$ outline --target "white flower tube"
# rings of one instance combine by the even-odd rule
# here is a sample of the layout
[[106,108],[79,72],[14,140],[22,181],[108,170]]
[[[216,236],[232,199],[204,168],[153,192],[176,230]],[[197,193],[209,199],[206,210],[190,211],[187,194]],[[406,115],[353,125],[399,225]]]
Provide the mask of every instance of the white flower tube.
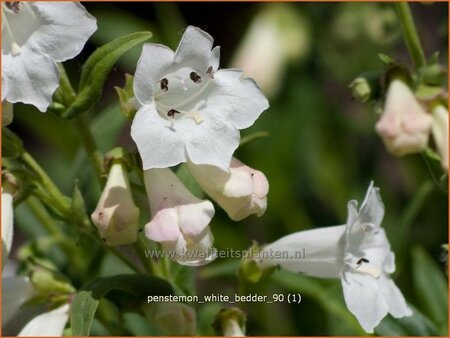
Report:
[[435,143],[439,153],[441,157],[441,163],[443,168],[447,170],[448,168],[448,145],[449,141],[448,128],[448,110],[444,106],[440,105],[434,108],[433,113],[433,117],[432,132]]
[[129,183],[126,172],[122,164],[119,162],[113,164],[108,175],[108,179],[97,206],[94,212],[91,216],[92,221],[96,226],[101,237],[105,240],[106,244],[113,246],[129,244],[134,243],[137,239],[139,216],[139,211],[134,202],[131,192]]
[[[354,199],[348,203],[348,217],[346,225],[328,227],[299,232],[285,237],[263,248],[259,255],[259,263],[261,267],[279,266],[290,271],[322,278],[341,278],[345,301],[349,309],[355,316],[365,331],[372,333],[374,329],[388,313],[397,318],[413,315],[400,291],[389,276],[395,271],[394,254],[390,249],[390,245],[385,233],[380,226],[384,213],[384,208],[378,189],[371,184],[358,212],[357,203]],[[298,251],[305,252],[305,257],[297,255]]]
[[171,258],[182,264],[195,266],[207,264],[216,258],[216,253],[212,250],[213,236],[209,228],[209,224],[215,212],[213,204],[207,200],[201,200],[191,194],[174,173],[169,169],[151,169],[144,172],[145,183],[153,219],[145,227],[145,233],[148,238],[162,244],[164,250],[172,254]]
[[402,156],[408,154],[417,153],[423,151],[427,146],[432,123],[432,118],[422,107],[409,87],[402,81],[398,79],[394,79],[389,85],[383,114],[376,126],[376,130],[383,140],[388,151],[396,156]]
[[192,174],[198,183],[206,193],[224,209],[232,220],[237,221],[244,219],[250,215],[255,214],[259,217],[263,215],[267,206],[267,196],[269,188],[269,184],[265,175],[261,172],[245,165],[235,158],[232,159],[228,173],[214,166],[202,165],[196,165],[190,162],[187,163],[189,169]]
[[88,39],[97,28],[96,21],[85,9],[81,4],[74,2],[40,1],[33,2],[25,1],[14,1],[6,2],[2,1],[1,5],[2,17],[2,99],[12,103],[20,102],[35,105],[39,110],[45,112],[52,100],[52,96],[59,85],[59,71],[56,63],[71,59],[79,54]]
[[188,26],[175,53],[164,45],[152,44],[144,44],[143,51],[138,63],[134,79],[134,88],[135,96],[141,108],[137,111],[131,127],[131,135],[137,146],[143,162],[143,169],[167,168],[189,160],[194,163],[211,165],[228,170],[232,155],[239,145],[239,130],[250,127],[263,111],[269,107],[268,101],[253,80],[243,77],[241,71],[232,69],[218,70],[220,54],[219,46],[212,49],[213,41],[211,36],[197,27]]

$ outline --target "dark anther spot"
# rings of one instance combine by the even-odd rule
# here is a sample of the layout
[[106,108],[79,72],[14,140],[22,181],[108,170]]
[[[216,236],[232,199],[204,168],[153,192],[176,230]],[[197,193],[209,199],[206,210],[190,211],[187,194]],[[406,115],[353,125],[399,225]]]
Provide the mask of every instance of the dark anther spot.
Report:
[[212,79],[214,79],[214,75],[213,68],[212,66],[209,66],[206,72],[208,76]]
[[190,79],[195,83],[200,83],[201,81],[201,77],[195,72],[191,72],[190,75]]
[[161,90],[166,91],[168,90],[168,83],[169,83],[167,78],[163,78],[160,82],[160,84]]
[[20,1],[6,1],[5,4],[7,8],[11,10],[15,13],[17,14],[19,11]]
[[170,117],[174,118],[175,116],[175,114],[180,114],[180,112],[174,109],[170,109],[167,114],[168,117]]

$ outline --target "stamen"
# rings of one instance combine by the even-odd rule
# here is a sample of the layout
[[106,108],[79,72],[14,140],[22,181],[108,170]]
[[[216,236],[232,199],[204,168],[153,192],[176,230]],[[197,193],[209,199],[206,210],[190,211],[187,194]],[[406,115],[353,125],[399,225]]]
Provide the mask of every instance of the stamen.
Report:
[[164,79],[160,80],[160,86],[162,91],[168,91],[168,83],[169,83],[167,78],[162,78]]
[[191,72],[190,75],[190,79],[195,83],[200,83],[201,81],[201,77],[195,72]]
[[213,67],[211,66],[209,66],[206,72],[208,76],[212,79],[214,79],[214,74]]
[[16,56],[20,55],[21,51],[21,49],[19,45],[15,42],[14,43],[13,41],[12,46],[11,52],[12,56]]
[[365,266],[361,265],[354,270],[357,270],[359,272],[365,273],[375,278],[379,278],[381,274],[381,270],[379,268],[371,266],[363,265]]
[[6,1],[4,5],[14,13],[17,14],[19,12],[20,8],[20,1]]
[[167,114],[168,118],[169,117],[175,118],[175,114],[180,114],[180,112],[174,109],[170,109]]

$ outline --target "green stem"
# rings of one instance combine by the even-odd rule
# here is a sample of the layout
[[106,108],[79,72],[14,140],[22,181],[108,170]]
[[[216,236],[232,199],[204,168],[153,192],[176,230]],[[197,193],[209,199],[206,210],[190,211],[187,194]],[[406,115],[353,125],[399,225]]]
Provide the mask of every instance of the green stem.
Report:
[[51,199],[52,199],[53,207],[58,210],[61,214],[65,215],[70,209],[70,203],[66,197],[62,194],[58,188],[47,174],[28,152],[24,152],[21,157],[24,163],[37,174],[43,187],[46,191]]
[[78,115],[74,120],[74,124],[80,136],[82,144],[85,150],[89,160],[94,169],[96,173],[96,176],[101,186],[103,186],[105,182],[102,154],[98,150],[96,143],[89,128],[82,115]]
[[395,3],[396,8],[398,17],[402,28],[405,41],[409,51],[410,55],[414,62],[416,69],[423,68],[426,64],[426,60],[424,52],[421,44],[410,8],[408,3],[404,2]]

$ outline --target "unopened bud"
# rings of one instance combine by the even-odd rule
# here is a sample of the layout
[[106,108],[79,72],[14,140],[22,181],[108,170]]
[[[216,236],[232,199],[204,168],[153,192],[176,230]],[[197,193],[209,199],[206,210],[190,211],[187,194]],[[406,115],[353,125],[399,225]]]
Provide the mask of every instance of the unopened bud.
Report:
[[358,76],[349,86],[352,91],[353,98],[359,102],[364,103],[377,99],[380,93],[380,82],[381,72],[374,71],[372,72],[366,72]]
[[2,125],[3,127],[9,125],[13,120],[13,104],[9,102],[5,101],[2,101]]
[[118,95],[121,109],[122,113],[129,119],[131,120],[134,116],[137,110],[136,106],[137,102],[134,97],[133,84],[133,76],[129,74],[125,74],[125,84],[123,88],[115,87],[116,91]]
[[154,326],[162,333],[169,336],[191,336],[195,335],[196,327],[196,313],[194,309],[182,303],[151,303],[149,304],[144,304],[142,308],[146,318]]
[[109,172],[108,179],[97,206],[94,212],[91,216],[92,221],[96,226],[100,235],[108,245],[114,246],[134,243],[137,239],[139,215],[139,211],[134,202],[131,192],[129,183],[126,172],[121,162],[119,161],[113,163]]
[[376,125],[376,130],[383,140],[388,151],[396,156],[402,156],[408,154],[417,153],[425,150],[427,146],[432,123],[432,119],[417,100],[414,94],[408,86],[401,79],[394,79],[390,82],[386,97],[383,115]]

